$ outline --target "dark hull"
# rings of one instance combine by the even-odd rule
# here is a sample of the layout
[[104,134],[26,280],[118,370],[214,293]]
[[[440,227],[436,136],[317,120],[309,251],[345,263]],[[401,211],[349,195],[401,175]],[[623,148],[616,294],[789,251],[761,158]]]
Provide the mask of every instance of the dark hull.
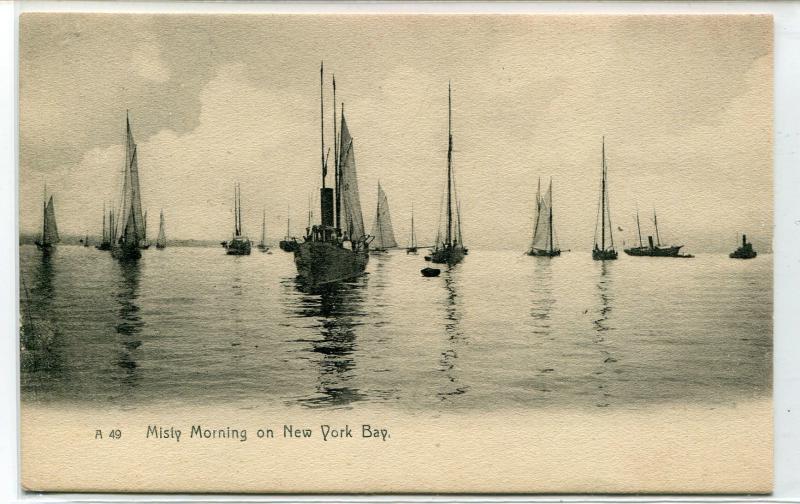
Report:
[[165,249],[166,247],[166,245],[156,244],[156,249],[161,250]]
[[418,251],[417,247],[410,247],[406,249],[406,253],[409,254],[415,255],[419,252]]
[[423,269],[422,268],[421,272],[423,276],[428,277],[434,277],[439,276],[441,270],[437,268],[433,268],[427,267]]
[[679,252],[682,246],[672,246],[670,247],[637,247],[625,249],[623,250],[627,255],[645,257],[680,257]]
[[609,260],[616,260],[618,257],[618,252],[615,250],[601,250],[598,248],[592,251],[592,256],[593,260],[598,260],[602,261]]
[[55,245],[54,244],[46,243],[41,243],[41,242],[37,240],[34,242],[38,249],[44,253],[44,254],[48,254],[52,253],[55,249]]
[[738,259],[751,259],[757,257],[757,252],[754,250],[747,250],[737,249],[737,250],[729,254],[729,258]]
[[140,248],[136,246],[120,245],[111,248],[111,253],[114,258],[125,261],[130,260],[138,260],[141,256],[141,252]]
[[313,287],[354,278],[363,274],[369,260],[369,253],[365,250],[356,252],[329,242],[306,241],[299,245],[294,252],[294,259],[298,274],[302,282]]
[[248,239],[244,239],[235,238],[227,243],[226,250],[227,255],[250,255],[251,251],[251,243]]
[[299,243],[294,240],[283,240],[279,242],[279,248],[286,252],[295,252],[299,247]]
[[458,247],[448,247],[432,251],[430,255],[432,263],[453,265],[457,264],[463,260],[465,255],[465,249]]
[[97,250],[106,251],[111,250],[111,244],[108,242],[104,242],[100,244],[95,246],[95,247]]
[[553,250],[551,251],[547,250],[535,249],[531,249],[526,252],[527,256],[544,257],[556,257],[561,255],[561,250]]

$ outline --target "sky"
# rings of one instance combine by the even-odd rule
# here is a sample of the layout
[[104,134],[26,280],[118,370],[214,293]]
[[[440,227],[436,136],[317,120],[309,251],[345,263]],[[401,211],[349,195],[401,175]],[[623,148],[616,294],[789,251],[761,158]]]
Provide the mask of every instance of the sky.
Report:
[[331,77],[336,74],[338,104],[343,103],[354,145],[364,219],[368,230],[374,220],[378,181],[387,194],[398,243],[407,244],[413,203],[419,243],[431,243],[437,227],[447,163],[447,82],[451,82],[455,173],[461,205],[464,240],[468,247],[524,250],[531,240],[537,181],[553,181],[554,224],[562,249],[589,250],[593,241],[601,171],[601,139],[605,137],[611,212],[617,244],[634,242],[636,209],[642,213],[642,235],[652,234],[651,212],[657,209],[661,241],[685,245],[687,252],[733,250],[738,233],[746,232],[759,250],[769,249],[772,237],[772,20],[763,16],[653,16],[217,15],[23,14],[20,20],[19,208],[21,233],[35,232],[40,226],[43,187],[54,196],[61,234],[100,234],[103,205],[119,201],[124,160],[125,114],[128,109],[137,146],[143,204],[154,236],[159,210],[164,209],[168,238],[227,239],[233,231],[233,185],[241,182],[245,231],[257,240],[264,208],[270,242],[284,236],[288,210],[293,218],[293,234],[301,234],[310,197],[316,197],[320,183],[320,113],[319,64],[324,61],[325,144],[333,147]]

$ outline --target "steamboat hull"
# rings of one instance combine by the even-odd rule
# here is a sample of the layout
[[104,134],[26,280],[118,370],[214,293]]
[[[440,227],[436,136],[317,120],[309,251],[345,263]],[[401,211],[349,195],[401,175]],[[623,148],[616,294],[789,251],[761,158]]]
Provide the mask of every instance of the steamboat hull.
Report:
[[738,259],[751,259],[757,257],[757,252],[753,250],[747,250],[737,249],[737,250],[729,254],[729,258]]
[[657,257],[679,257],[679,252],[682,246],[672,246],[670,247],[639,247],[624,249],[625,253],[630,256]]
[[294,259],[298,274],[303,283],[312,286],[318,286],[358,277],[364,273],[369,259],[369,253],[365,251],[353,251],[328,242],[313,242],[309,241],[298,245],[294,252]]

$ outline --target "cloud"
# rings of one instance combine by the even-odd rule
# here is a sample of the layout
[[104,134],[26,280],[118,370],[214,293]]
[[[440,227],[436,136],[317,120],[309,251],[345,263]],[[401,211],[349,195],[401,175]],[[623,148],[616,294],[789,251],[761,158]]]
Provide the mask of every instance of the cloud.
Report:
[[160,83],[166,82],[170,76],[169,71],[161,58],[159,45],[150,42],[141,44],[132,52],[130,64],[132,68],[136,71],[138,75],[148,80]]

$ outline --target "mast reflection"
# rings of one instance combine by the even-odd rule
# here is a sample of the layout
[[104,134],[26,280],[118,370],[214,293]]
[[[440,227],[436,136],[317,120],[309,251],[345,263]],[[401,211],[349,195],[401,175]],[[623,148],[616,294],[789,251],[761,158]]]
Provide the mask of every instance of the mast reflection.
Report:
[[613,309],[612,304],[614,299],[612,290],[613,284],[611,270],[612,266],[603,261],[600,265],[600,276],[597,282],[599,303],[597,312],[598,316],[593,322],[594,332],[593,341],[599,350],[598,365],[594,374],[596,378],[597,390],[597,407],[606,407],[610,405],[613,398],[609,385],[613,383],[612,379],[608,377],[608,373],[614,372],[617,361],[613,354],[613,347],[607,340],[609,335],[608,331],[615,329],[608,323]]
[[461,382],[457,367],[458,353],[465,342],[464,336],[460,326],[462,304],[458,292],[459,287],[458,270],[454,268],[448,268],[442,275],[446,292],[443,301],[445,320],[444,327],[447,338],[446,343],[446,348],[441,352],[439,360],[439,370],[447,380],[441,390],[437,393],[437,397],[442,401],[452,400],[457,396],[464,394],[469,390],[469,386]]
[[145,324],[140,315],[140,308],[137,303],[141,272],[139,261],[119,261],[120,274],[116,299],[119,306],[115,330],[119,346],[114,363],[123,373],[114,376],[115,380],[127,386],[137,386],[140,375],[136,358],[137,351],[142,342],[139,338]]
[[61,378],[65,370],[61,339],[55,306],[56,290],[54,281],[57,274],[54,257],[47,253],[37,257],[35,267],[32,272],[32,284],[28,284],[24,276],[20,277],[20,298],[21,332],[20,336],[21,354],[21,370],[30,373],[42,373],[45,380]]

